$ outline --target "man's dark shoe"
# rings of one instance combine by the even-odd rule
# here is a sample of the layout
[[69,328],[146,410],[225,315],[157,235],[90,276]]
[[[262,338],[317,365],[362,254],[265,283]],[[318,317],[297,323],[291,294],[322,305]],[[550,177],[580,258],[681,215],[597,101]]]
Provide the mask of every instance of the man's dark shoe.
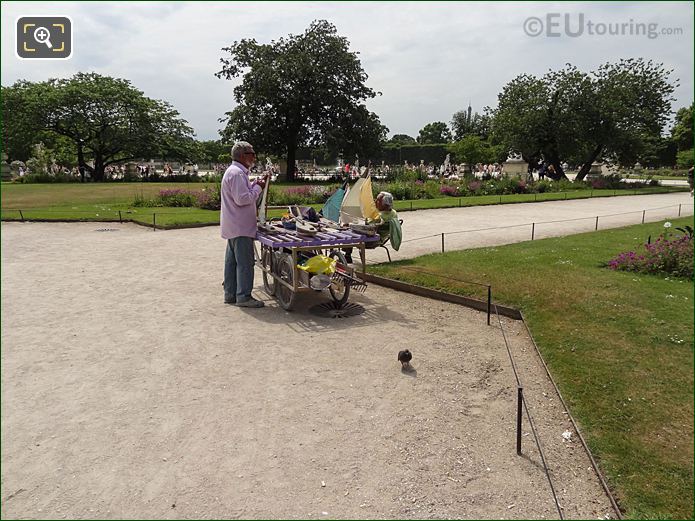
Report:
[[251,296],[248,300],[236,303],[237,308],[238,307],[253,308],[260,308],[264,307],[265,303],[252,297]]
[[236,304],[236,299],[225,299],[224,302],[226,304]]

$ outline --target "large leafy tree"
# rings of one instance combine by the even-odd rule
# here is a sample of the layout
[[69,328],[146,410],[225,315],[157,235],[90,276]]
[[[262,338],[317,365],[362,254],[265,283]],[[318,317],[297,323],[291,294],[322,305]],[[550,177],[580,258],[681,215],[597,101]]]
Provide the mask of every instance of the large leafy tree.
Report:
[[90,172],[94,180],[104,180],[104,168],[113,163],[146,157],[187,158],[194,152],[196,146],[192,136],[193,131],[168,103],[146,97],[127,80],[108,77],[93,73],[79,73],[69,79],[51,79],[45,82],[33,83],[24,81],[3,89],[3,144],[23,154],[22,140],[32,144],[44,136],[61,136],[63,144],[67,139],[72,143],[79,166]]
[[492,128],[495,140],[507,149],[519,152],[531,163],[541,158],[554,165],[558,178],[564,176],[561,164],[566,161],[582,165],[576,179],[584,179],[594,161],[602,159],[625,165],[633,164],[637,158],[649,153],[655,139],[659,137],[671,113],[672,94],[676,85],[669,80],[670,72],[660,64],[640,59],[630,59],[603,65],[591,73],[584,73],[570,65],[559,71],[552,71],[540,78],[528,75],[519,76],[506,85],[498,97],[498,107],[493,112]]
[[433,122],[426,125],[419,131],[419,135],[417,139],[418,143],[423,144],[438,144],[451,142],[452,138],[451,133],[445,122]]
[[296,151],[299,147],[318,146],[352,155],[368,156],[374,153],[385,139],[387,130],[380,122],[378,116],[366,108],[364,101],[378,94],[364,84],[368,78],[355,51],[350,51],[348,39],[338,35],[335,26],[324,20],[318,20],[311,23],[303,34],[293,35],[262,45],[253,39],[242,39],[223,49],[228,56],[221,59],[222,70],[215,74],[220,78],[230,79],[243,75],[242,83],[233,89],[237,106],[221,120],[227,124],[221,133],[226,140],[243,139],[268,152],[286,156],[288,179],[294,179]]

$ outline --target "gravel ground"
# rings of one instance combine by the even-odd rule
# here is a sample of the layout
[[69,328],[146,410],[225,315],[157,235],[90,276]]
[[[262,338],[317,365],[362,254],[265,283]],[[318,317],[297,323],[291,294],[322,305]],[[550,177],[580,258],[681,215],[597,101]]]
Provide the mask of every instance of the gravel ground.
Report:
[[[516,383],[498,324],[486,326],[485,315],[467,308],[413,296],[374,286],[350,299],[366,309],[362,315],[344,319],[317,318],[310,308],[328,300],[325,294],[301,295],[294,312],[286,313],[256,287],[267,308],[248,310],[222,304],[221,280],[224,245],[216,227],[156,232],[131,224],[2,223],[2,518],[385,518],[394,519],[453,518],[557,518],[557,512],[528,424],[525,420],[522,458],[515,453]],[[503,320],[566,518],[600,518],[612,512],[581,445],[561,437],[571,427],[520,323]],[[395,354],[406,347],[413,351],[415,373],[402,373]]]

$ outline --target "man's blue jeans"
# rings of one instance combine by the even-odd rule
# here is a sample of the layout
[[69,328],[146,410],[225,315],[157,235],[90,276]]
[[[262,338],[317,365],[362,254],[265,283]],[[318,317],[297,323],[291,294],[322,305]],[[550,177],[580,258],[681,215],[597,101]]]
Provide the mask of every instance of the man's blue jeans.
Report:
[[250,299],[253,287],[254,271],[254,260],[253,239],[250,237],[237,237],[232,239],[227,239],[227,246],[225,258],[224,281],[224,298],[226,302],[244,302]]

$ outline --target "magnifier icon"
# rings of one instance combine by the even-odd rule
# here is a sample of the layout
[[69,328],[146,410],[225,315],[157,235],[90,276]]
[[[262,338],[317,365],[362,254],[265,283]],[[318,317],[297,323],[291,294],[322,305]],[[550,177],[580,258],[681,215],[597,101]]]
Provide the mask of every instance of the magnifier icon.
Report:
[[34,37],[37,42],[46,44],[46,45],[50,50],[53,47],[50,41],[50,32],[44,27],[38,27],[34,32]]

